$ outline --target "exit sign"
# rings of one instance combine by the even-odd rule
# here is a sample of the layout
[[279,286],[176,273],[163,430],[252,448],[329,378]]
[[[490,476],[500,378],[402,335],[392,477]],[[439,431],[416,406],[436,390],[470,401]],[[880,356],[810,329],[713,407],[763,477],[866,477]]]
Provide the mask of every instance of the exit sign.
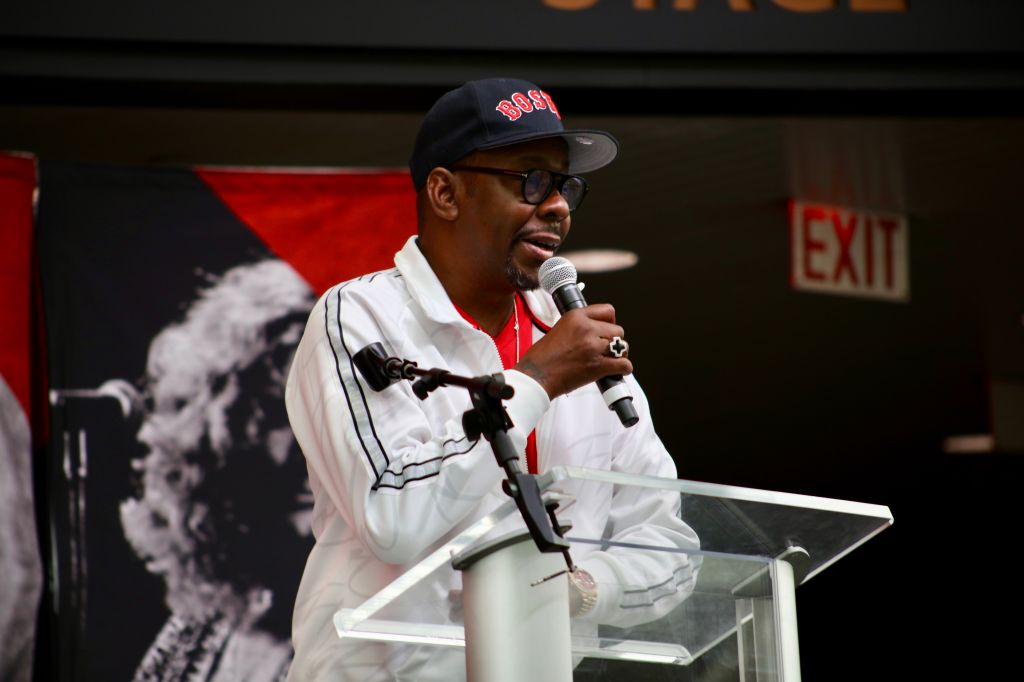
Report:
[[790,206],[791,285],[796,289],[830,294],[909,302],[908,226],[905,217],[901,215],[851,208],[791,201]]

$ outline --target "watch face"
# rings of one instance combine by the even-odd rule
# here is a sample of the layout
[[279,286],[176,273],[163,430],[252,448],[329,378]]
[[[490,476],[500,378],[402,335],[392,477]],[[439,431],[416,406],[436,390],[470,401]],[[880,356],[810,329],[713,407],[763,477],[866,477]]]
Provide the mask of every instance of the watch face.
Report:
[[596,583],[592,576],[587,571],[580,569],[578,569],[571,574],[574,582],[582,591],[592,591],[596,590]]

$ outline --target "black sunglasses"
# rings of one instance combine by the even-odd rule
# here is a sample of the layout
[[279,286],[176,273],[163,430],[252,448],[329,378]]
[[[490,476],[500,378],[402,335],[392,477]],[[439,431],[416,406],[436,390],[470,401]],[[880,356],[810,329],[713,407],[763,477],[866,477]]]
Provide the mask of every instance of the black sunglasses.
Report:
[[582,203],[589,189],[587,182],[580,176],[563,174],[541,169],[531,169],[524,172],[496,168],[465,165],[455,165],[449,169],[453,171],[468,171],[520,177],[523,200],[532,205],[538,205],[547,199],[551,192],[556,188],[568,205],[570,212],[575,211]]

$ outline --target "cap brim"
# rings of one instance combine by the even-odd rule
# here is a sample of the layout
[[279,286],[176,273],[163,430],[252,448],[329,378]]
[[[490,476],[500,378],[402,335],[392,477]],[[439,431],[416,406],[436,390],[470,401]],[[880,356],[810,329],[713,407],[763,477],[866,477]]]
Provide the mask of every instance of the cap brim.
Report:
[[569,156],[569,172],[574,174],[585,173],[602,168],[616,158],[619,148],[617,140],[609,133],[597,130],[580,129],[544,132],[536,132],[532,134],[503,139],[500,144],[489,145],[480,149],[495,149],[540,139],[560,137],[567,142]]
[[569,169],[571,173],[584,173],[599,169],[607,165],[616,158],[619,148],[617,140],[609,134],[602,131],[592,130],[570,130],[560,135],[568,143],[569,155]]

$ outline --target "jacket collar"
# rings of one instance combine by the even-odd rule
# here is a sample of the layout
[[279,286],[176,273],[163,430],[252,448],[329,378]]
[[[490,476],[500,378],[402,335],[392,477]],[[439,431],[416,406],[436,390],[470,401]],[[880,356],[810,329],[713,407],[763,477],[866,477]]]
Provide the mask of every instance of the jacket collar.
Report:
[[[417,243],[417,235],[408,239],[404,246],[395,256],[395,264],[406,281],[409,294],[432,321],[444,324],[467,324],[454,306],[436,275],[423,255]],[[547,330],[559,319],[559,314],[551,296],[539,289],[534,291],[522,292],[531,316]]]

